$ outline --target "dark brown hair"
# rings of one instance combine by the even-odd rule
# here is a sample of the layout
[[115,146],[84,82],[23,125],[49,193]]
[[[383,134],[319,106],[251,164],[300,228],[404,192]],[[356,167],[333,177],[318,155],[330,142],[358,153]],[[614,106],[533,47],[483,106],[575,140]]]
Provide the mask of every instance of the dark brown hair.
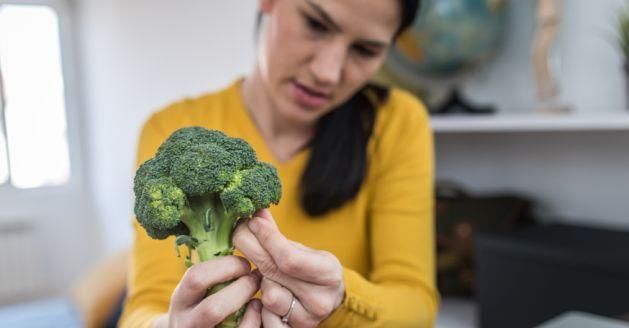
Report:
[[[304,210],[311,216],[321,216],[334,209],[339,207],[356,196],[366,175],[368,165],[367,150],[367,145],[372,133],[376,115],[376,107],[387,100],[389,93],[388,89],[368,83],[358,92],[346,102],[328,113],[318,123],[318,127],[314,137],[309,144],[311,151],[310,157],[301,178],[300,191],[300,199]],[[401,23],[393,38],[396,38],[413,23],[420,6],[421,0],[400,0],[401,10]]]

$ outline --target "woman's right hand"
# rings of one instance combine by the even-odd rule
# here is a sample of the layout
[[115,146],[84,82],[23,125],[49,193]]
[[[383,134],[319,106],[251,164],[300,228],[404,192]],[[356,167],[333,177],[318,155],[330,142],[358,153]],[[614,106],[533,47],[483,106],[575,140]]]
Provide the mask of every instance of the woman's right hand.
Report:
[[[168,314],[155,319],[153,326],[174,328],[213,327],[220,323],[231,314],[240,309],[243,305],[248,303],[247,308],[239,326],[240,328],[261,327],[260,315],[261,309],[260,301],[256,299],[250,300],[260,287],[261,276],[257,270],[252,271],[249,262],[243,258],[235,256],[228,256],[196,264],[189,268],[175,289],[172,295]],[[205,298],[207,291],[211,286],[232,280],[233,282],[219,291]]]

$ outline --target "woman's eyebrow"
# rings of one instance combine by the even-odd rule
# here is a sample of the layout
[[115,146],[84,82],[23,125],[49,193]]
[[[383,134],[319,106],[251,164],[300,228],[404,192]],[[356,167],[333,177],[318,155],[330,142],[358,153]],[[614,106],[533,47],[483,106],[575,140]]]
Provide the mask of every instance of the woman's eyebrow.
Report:
[[388,43],[374,40],[361,40],[361,42],[370,47],[377,48],[379,49],[388,47]]
[[307,2],[314,10],[318,12],[318,13],[322,18],[327,23],[335,30],[338,32],[341,32],[341,29],[327,13],[322,7],[310,0],[306,0],[306,4]]
[[[317,12],[321,17],[325,21],[335,30],[340,33],[342,30],[327,13],[322,7],[311,0],[305,0],[305,2],[309,4],[311,8]],[[385,48],[388,46],[388,42],[386,42],[375,40],[360,40],[368,46],[378,48]]]

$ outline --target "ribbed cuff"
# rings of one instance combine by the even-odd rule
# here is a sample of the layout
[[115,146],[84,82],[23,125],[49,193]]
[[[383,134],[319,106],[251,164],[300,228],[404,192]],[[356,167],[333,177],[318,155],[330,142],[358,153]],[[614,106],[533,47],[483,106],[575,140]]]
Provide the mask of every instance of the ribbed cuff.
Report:
[[356,272],[350,269],[344,268],[343,273],[346,291],[345,292],[345,298],[342,304],[325,320],[321,323],[320,327],[328,327],[332,328],[347,327],[359,327],[361,321],[373,321],[377,319],[377,314],[376,310],[364,297],[360,295],[360,291],[365,289],[369,283],[366,279]]

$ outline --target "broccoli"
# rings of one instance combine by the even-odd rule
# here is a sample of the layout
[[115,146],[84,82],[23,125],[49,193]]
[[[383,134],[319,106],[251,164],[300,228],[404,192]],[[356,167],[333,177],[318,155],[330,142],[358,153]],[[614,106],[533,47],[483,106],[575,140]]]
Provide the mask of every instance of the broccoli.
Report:
[[[187,127],[175,131],[158,149],[155,157],[148,160],[139,167],[134,178],[135,205],[134,210],[137,220],[151,238],[163,240],[170,236],[176,236],[175,247],[179,257],[179,246],[184,245],[188,248],[186,263],[188,267],[192,265],[191,253],[195,251],[200,261],[206,261],[214,258],[233,254],[232,235],[238,219],[251,217],[255,211],[279,203],[281,196],[281,185],[276,169],[268,163],[258,162],[255,152],[246,141],[236,138],[231,138],[219,131],[206,129],[201,127]],[[244,308],[223,321],[222,327],[235,327],[243,314]],[[210,287],[209,295],[225,287],[228,283]]]

